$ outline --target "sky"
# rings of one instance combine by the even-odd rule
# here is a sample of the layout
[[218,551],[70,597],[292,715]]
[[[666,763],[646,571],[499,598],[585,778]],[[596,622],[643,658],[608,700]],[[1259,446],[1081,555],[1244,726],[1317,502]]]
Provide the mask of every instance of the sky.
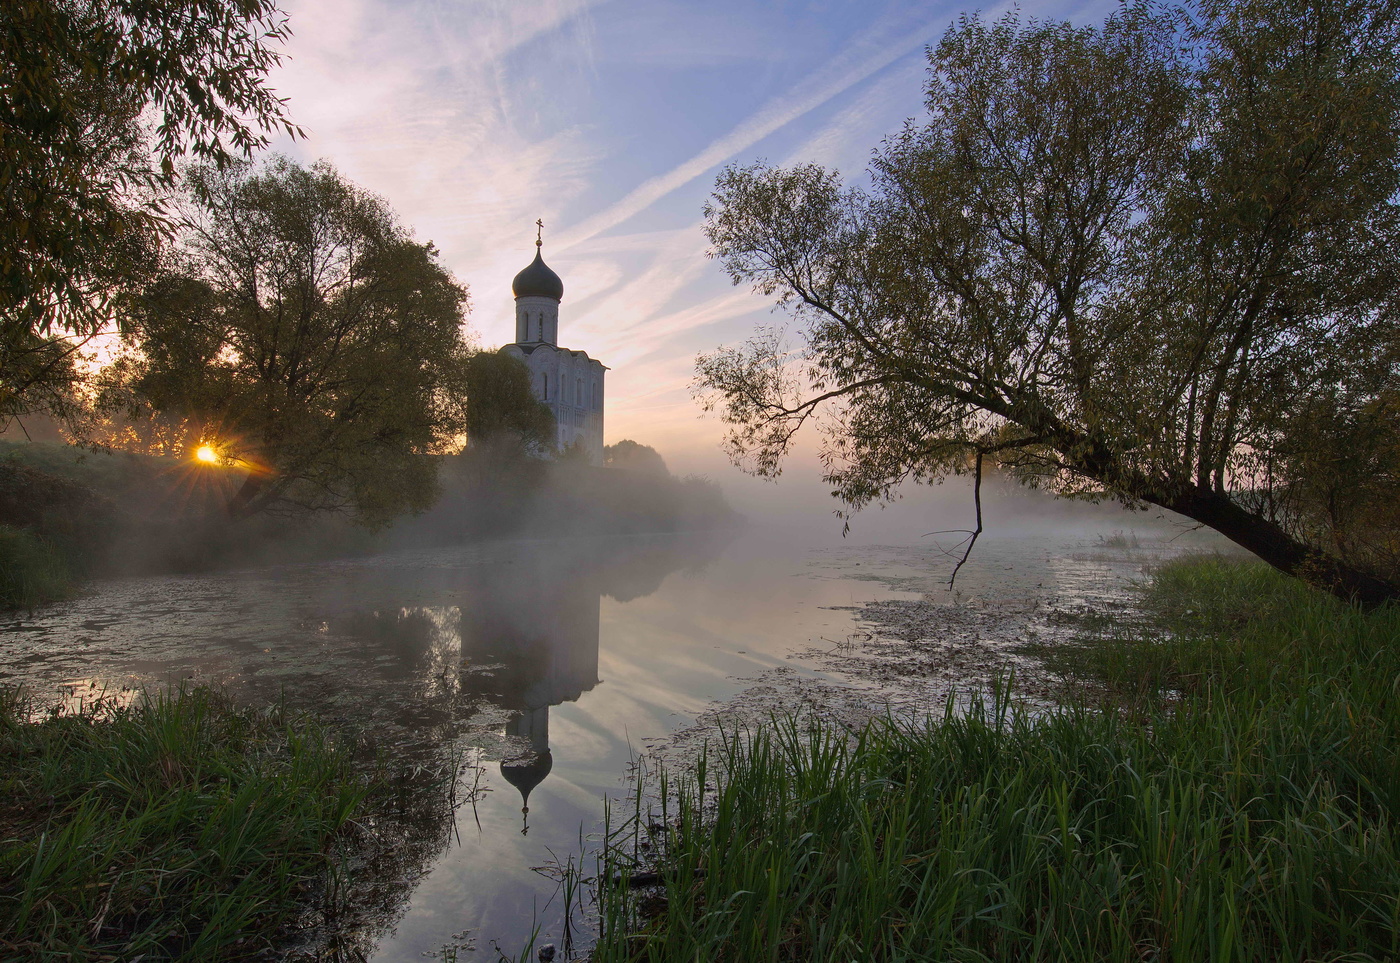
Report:
[[[470,324],[483,347],[495,348],[514,339],[511,278],[532,259],[536,219],[544,220],[544,258],[565,282],[558,341],[608,365],[605,442],[630,438],[660,450],[674,472],[706,474],[731,490],[754,491],[720,453],[721,422],[701,413],[688,390],[696,353],[744,340],[756,325],[775,322],[771,300],[731,284],[718,263],[708,258],[702,211],[719,171],[728,164],[817,162],[859,180],[879,142],[922,113],[926,50],[962,12],[995,16],[1008,7],[870,0],[287,0],[292,35],[270,81],[308,136],[272,147],[304,162],[326,158],[352,181],[386,199],[418,239],[436,243],[444,263],[471,291]],[[786,472],[787,497],[820,497],[815,438],[807,438]],[[1064,3],[1023,2],[1022,15],[1093,23],[1110,11],[1111,0]]]

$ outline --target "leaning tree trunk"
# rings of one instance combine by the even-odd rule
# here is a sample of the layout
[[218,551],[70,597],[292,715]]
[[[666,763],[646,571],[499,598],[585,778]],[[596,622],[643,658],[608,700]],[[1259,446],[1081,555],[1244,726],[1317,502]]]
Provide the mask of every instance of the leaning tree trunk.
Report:
[[1294,539],[1277,525],[1245,510],[1226,496],[1213,490],[1191,486],[1174,497],[1152,500],[1158,505],[1188,517],[1223,535],[1277,569],[1323,589],[1343,600],[1370,610],[1390,601],[1400,600],[1400,586],[1357,568]]
[[229,501],[226,507],[227,514],[232,518],[241,518],[256,514],[257,510],[261,507],[261,503],[255,506],[254,501],[263,491],[265,484],[265,479],[256,473],[250,472],[246,477],[243,483]]

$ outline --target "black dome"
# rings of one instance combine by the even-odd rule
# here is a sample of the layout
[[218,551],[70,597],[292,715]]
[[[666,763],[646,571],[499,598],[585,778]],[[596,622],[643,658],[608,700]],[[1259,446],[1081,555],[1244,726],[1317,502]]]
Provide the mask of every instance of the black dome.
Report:
[[537,254],[532,263],[516,275],[512,283],[513,297],[544,297],[558,301],[562,300],[563,290],[562,279],[543,262],[540,250],[537,246]]

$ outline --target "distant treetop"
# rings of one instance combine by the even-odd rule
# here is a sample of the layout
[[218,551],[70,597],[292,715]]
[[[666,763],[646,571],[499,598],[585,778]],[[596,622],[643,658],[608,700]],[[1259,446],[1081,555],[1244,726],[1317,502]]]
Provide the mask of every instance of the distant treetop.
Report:
[[655,449],[631,440],[623,440],[613,445],[604,446],[604,464],[608,467],[664,476],[670,473],[662,457]]

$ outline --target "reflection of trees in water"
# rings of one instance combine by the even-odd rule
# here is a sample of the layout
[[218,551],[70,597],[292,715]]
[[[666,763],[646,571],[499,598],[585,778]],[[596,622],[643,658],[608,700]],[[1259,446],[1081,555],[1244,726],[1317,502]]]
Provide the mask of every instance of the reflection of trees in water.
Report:
[[362,963],[370,957],[383,935],[404,915],[415,885],[452,840],[460,788],[453,789],[460,772],[455,766],[443,772],[417,767],[397,773],[383,795],[374,799],[369,816],[349,824],[333,856],[333,867],[324,883],[308,894],[307,910],[280,950],[280,959],[325,963]]
[[364,666],[383,682],[382,699],[401,699],[399,727],[379,730],[380,751],[406,767],[396,778],[392,794],[346,835],[332,883],[316,895],[286,958],[337,962],[366,960],[381,936],[405,912],[414,887],[453,838],[456,808],[469,800],[483,757],[498,759],[502,776],[522,794],[522,808],[553,767],[548,731],[550,707],[574,700],[597,685],[601,596],[628,602],[655,592],[671,572],[700,570],[718,557],[729,537],[694,535],[571,540],[506,546],[490,562],[469,564],[434,591],[436,604],[356,610],[332,618],[328,625],[336,635],[374,655]]

